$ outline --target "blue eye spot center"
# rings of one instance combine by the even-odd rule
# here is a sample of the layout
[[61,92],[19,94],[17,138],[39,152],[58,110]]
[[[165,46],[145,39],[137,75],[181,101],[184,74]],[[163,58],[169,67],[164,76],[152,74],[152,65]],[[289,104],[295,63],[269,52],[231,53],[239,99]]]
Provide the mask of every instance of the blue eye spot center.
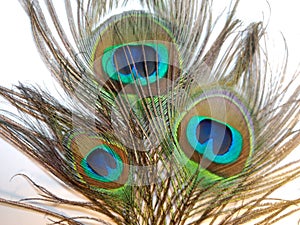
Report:
[[213,140],[213,153],[216,155],[223,155],[228,152],[230,147],[232,143],[232,133],[230,129],[224,124],[219,123],[219,122],[207,119],[203,119],[205,120],[200,121],[197,127],[196,134],[200,143],[203,144],[209,141],[210,139]]
[[83,160],[82,158],[81,164],[84,169],[85,173],[90,177],[96,180],[103,182],[110,182],[118,180],[122,174],[123,170],[124,170],[124,166],[123,162],[121,158],[113,149],[108,146],[104,144],[97,146],[93,149],[90,152]]
[[209,117],[201,116],[193,116],[189,121],[186,128],[186,137],[190,146],[199,154],[213,162],[220,164],[229,164],[234,162],[238,159],[241,154],[243,147],[243,138],[240,132],[236,129],[228,124],[214,119]]
[[101,148],[97,148],[87,156],[86,160],[89,167],[97,174],[104,177],[107,176],[108,176],[109,172],[108,173],[108,168],[115,169],[117,165],[116,166],[116,162],[112,155],[103,149]]
[[146,77],[152,74],[157,70],[158,64],[158,54],[152,47],[144,45],[129,45],[118,48],[114,53],[114,64],[117,69],[117,71],[123,74],[128,75],[132,73],[132,71],[136,70],[137,74],[138,74],[143,77]]
[[154,83],[163,78],[167,76],[169,64],[169,53],[168,48],[166,45],[159,43],[131,43],[133,44],[128,44],[112,46],[105,49],[102,58],[102,67],[104,71],[109,78],[114,81],[120,82],[124,84],[132,84],[136,83],[142,86],[148,85]]

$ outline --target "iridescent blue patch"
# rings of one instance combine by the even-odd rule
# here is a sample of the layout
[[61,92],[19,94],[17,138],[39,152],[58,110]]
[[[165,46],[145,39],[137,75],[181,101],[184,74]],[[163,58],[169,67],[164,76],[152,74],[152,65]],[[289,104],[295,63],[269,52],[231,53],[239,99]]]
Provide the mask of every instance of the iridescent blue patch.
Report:
[[229,125],[217,120],[215,120],[212,118],[201,116],[194,116],[189,120],[186,131],[186,136],[189,143],[197,152],[201,154],[206,158],[213,162],[221,164],[227,164],[232,163],[236,161],[240,155],[242,150],[243,144],[242,136],[239,131]]
[[130,84],[135,83],[139,84],[143,86],[148,84],[153,83],[162,78],[166,76],[168,70],[169,56],[167,47],[163,44],[159,44],[149,43],[143,44],[131,43],[133,44],[118,45],[107,48],[104,52],[102,59],[102,65],[105,72],[110,78],[116,81],[120,81],[125,84]]
[[109,147],[103,144],[98,146],[91,150],[87,156],[83,159],[82,160],[81,164],[84,169],[84,170],[88,176],[94,179],[98,180],[102,182],[110,182],[118,180],[122,173],[123,169],[123,163],[119,155]]

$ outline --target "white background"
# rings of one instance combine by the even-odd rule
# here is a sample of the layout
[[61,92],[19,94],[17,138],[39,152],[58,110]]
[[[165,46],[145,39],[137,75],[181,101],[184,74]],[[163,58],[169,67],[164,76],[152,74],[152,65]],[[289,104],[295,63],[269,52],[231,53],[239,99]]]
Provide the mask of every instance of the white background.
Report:
[[[29,83],[34,83],[52,85],[49,73],[42,62],[36,50],[32,39],[29,20],[22,9],[17,0],[2,1],[0,9],[0,26],[1,30],[0,41],[0,64],[1,68],[0,77],[0,84],[9,87],[20,80]],[[283,47],[280,31],[284,34],[288,44],[290,61],[290,71],[295,71],[300,60],[300,15],[299,11],[300,7],[300,2],[295,0],[288,0],[284,1],[270,0],[271,12],[269,9],[266,2],[261,0],[243,0],[237,17],[241,17],[247,22],[264,18],[265,21],[269,21],[268,31],[270,32],[270,36],[274,37],[274,42],[271,46],[278,56],[278,60],[282,57]],[[28,183],[19,177],[10,180],[16,173],[24,173],[29,175],[32,179],[56,192],[58,192],[63,196],[67,197],[67,192],[63,190],[58,184],[37,165],[12,147],[0,139],[0,196],[8,198],[35,196],[35,192]],[[46,216],[32,213],[0,206],[0,225],[40,225],[48,223]],[[286,187],[282,188],[281,192],[277,192],[277,197],[285,197],[291,199],[296,197],[300,197],[300,186],[293,184]],[[281,222],[278,224],[297,224],[300,214],[289,217],[289,222]],[[299,152],[299,148],[293,154],[290,159],[300,158]]]

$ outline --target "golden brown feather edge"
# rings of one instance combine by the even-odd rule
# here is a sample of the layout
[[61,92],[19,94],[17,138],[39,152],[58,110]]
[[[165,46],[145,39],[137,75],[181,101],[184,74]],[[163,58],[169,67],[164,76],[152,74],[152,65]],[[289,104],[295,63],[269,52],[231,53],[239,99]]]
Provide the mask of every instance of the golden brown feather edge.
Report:
[[[212,1],[153,1],[141,0],[133,6],[131,1],[65,0],[65,15],[58,14],[58,8],[51,0],[39,1],[20,0],[22,5],[30,18],[34,39],[44,61],[65,92],[65,101],[60,101],[38,87],[19,85],[12,90],[0,86],[0,94],[20,111],[20,115],[12,116],[3,110],[0,116],[0,133],[3,138],[31,157],[64,183],[86,197],[86,202],[74,202],[54,195],[27,178],[45,196],[39,200],[46,204],[51,202],[90,210],[100,215],[89,220],[103,224],[231,224],[242,224],[252,221],[257,224],[271,224],[299,210],[289,208],[298,204],[300,200],[271,199],[270,194],[287,183],[297,178],[300,173],[300,165],[298,161],[278,167],[279,163],[300,144],[300,132],[295,128],[299,122],[299,103],[300,86],[290,89],[298,76],[298,72],[288,81],[285,61],[280,71],[271,73],[266,49],[262,45],[265,35],[265,29],[261,23],[254,23],[244,26],[234,17],[239,1],[232,1],[228,11],[217,20],[213,15]],[[55,219],[57,224],[88,224],[80,217],[70,218],[25,202],[0,199],[1,203],[46,214]],[[223,27],[219,30],[213,29],[217,24]]]

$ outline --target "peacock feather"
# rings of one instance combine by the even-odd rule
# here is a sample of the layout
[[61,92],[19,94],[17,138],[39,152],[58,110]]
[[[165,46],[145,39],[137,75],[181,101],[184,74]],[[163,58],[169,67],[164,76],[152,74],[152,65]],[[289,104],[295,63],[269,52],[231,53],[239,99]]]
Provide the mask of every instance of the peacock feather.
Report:
[[[23,175],[41,193],[41,198],[22,201],[13,201],[1,198],[0,202],[6,205],[28,209],[49,215],[56,224],[105,224],[151,225],[200,224],[273,224],[299,210],[289,208],[298,204],[300,199],[288,200],[270,198],[271,194],[283,185],[296,179],[300,174],[300,161],[279,165],[300,143],[299,121],[300,101],[300,87],[297,82],[299,72],[287,77],[286,60],[278,71],[270,67],[266,43],[266,26],[260,22],[244,24],[236,18],[239,0],[233,0],[222,14],[216,16],[213,12],[214,3],[209,0],[174,1],[122,0],[66,0],[60,3],[49,0],[19,0],[30,19],[34,40],[44,62],[63,90],[58,96],[37,86],[20,84],[11,89],[1,86],[0,95],[19,111],[14,114],[4,109],[0,111],[0,136],[35,160],[70,189],[76,191],[85,197],[85,201],[72,201],[49,191],[27,176]],[[70,217],[35,205],[30,200],[91,211],[91,217]]]

